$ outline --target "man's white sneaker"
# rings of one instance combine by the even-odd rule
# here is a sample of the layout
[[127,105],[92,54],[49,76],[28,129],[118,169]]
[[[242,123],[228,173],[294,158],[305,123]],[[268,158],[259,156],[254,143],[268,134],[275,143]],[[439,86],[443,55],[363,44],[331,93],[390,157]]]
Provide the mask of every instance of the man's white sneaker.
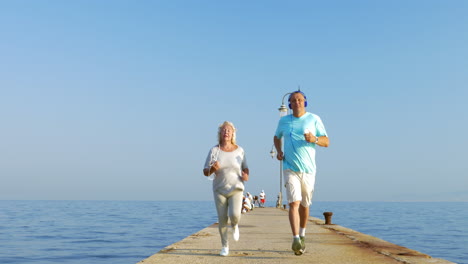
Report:
[[229,248],[227,247],[222,247],[220,254],[220,256],[228,256],[229,254]]
[[239,229],[238,225],[235,225],[233,228],[233,239],[236,241],[240,240],[239,239],[240,234],[239,233]]

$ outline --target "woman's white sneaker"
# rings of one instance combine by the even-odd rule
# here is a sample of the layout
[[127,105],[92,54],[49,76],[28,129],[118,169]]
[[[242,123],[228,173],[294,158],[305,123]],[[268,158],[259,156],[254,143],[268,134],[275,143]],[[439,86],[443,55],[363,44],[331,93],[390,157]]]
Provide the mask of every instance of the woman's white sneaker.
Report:
[[220,254],[220,256],[228,256],[229,254],[229,248],[227,247],[222,247]]

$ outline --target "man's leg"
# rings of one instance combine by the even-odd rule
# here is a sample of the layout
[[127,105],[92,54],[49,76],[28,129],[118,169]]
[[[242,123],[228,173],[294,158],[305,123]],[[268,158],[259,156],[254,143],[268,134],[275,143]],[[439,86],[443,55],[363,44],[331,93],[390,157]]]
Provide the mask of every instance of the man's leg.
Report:
[[296,201],[289,204],[290,205],[289,212],[289,219],[291,228],[293,235],[294,236],[300,235],[299,234],[299,230],[300,224],[302,228],[302,221],[300,213],[300,205],[300,201]]
[[302,253],[304,253],[306,248],[305,243],[306,227],[308,222],[310,207],[314,190],[315,178],[315,173],[308,174],[304,173],[302,180],[303,180],[301,188],[302,196],[302,201],[299,209],[300,219],[300,225],[299,234],[302,246]]
[[303,251],[302,247],[303,247],[299,234],[299,228],[302,221],[301,218],[302,218],[300,212],[300,201],[298,201],[290,203],[289,217],[291,228],[293,235],[293,239],[292,250],[294,251],[295,255],[302,255]]
[[[304,207],[303,205],[299,205],[299,209],[300,225],[301,228],[306,228],[307,223],[309,218],[309,207]],[[299,234],[298,232],[297,234]]]
[[295,255],[302,255],[302,244],[300,239],[299,232],[301,221],[300,208],[300,204],[302,200],[300,179],[297,173],[290,170],[285,170],[284,175],[289,206],[289,218],[292,234],[293,232],[293,238],[292,249]]
[[300,221],[300,227],[299,234],[301,242],[301,248],[303,254],[305,251],[306,246],[305,245],[305,231],[307,224],[309,216],[309,207],[306,207],[301,204],[299,207]]

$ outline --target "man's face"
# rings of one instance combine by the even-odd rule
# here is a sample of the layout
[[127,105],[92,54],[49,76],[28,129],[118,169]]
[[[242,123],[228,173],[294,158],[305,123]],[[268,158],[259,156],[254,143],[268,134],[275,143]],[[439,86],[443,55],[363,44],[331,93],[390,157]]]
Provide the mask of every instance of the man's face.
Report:
[[291,109],[296,110],[300,109],[304,109],[305,107],[305,100],[304,96],[300,93],[294,93],[291,97],[290,99]]

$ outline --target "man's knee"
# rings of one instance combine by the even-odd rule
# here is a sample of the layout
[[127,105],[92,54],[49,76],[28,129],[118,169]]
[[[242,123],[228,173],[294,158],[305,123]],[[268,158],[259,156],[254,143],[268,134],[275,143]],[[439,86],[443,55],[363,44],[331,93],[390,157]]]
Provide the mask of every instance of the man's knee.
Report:
[[293,209],[298,209],[300,205],[300,201],[297,201],[289,203],[290,208]]

